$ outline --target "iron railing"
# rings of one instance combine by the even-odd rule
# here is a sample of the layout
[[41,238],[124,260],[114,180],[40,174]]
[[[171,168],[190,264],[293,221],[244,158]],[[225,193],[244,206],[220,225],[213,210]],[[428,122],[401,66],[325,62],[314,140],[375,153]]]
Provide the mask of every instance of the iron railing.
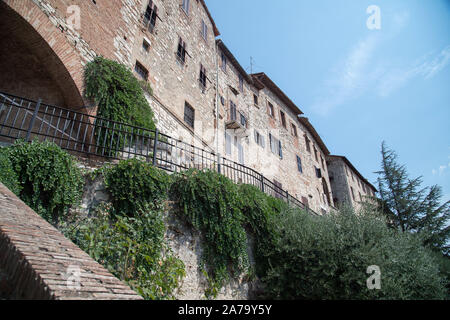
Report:
[[215,171],[227,177],[236,183],[251,184],[267,194],[282,199],[290,205],[316,213],[297,199],[255,170],[211,152],[171,137],[156,130],[151,130],[119,122],[106,119],[80,112],[42,103],[41,100],[35,101],[0,92],[0,140],[9,144],[19,139],[30,141],[34,139],[53,142],[63,149],[82,157],[88,155],[111,159],[124,159],[137,158],[150,162],[155,166],[170,172],[179,172],[193,168],[201,170],[208,169]]

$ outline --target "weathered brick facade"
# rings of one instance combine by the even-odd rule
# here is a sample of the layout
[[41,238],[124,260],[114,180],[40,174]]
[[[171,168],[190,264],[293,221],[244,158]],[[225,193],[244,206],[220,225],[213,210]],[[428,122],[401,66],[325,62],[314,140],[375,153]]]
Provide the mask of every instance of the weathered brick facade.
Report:
[[[0,77],[0,90],[33,99],[42,98],[48,103],[73,108],[85,105],[84,111],[95,114],[95,108],[83,95],[83,67],[98,54],[127,65],[138,77],[148,81],[153,89],[153,95],[146,96],[158,122],[158,129],[172,137],[202,148],[219,153],[229,159],[255,169],[317,212],[327,212],[334,205],[335,189],[330,181],[325,160],[330,153],[317,132],[301,111],[265,73],[247,74],[222,40],[216,40],[219,32],[203,0],[95,0],[5,0],[0,5],[0,33],[2,44],[0,48],[0,70],[4,71]],[[79,28],[73,25],[76,9],[80,13]]]
[[76,299],[125,300],[142,300],[142,298],[69,240],[19,199],[0,182],[0,297],[12,299],[67,300]]

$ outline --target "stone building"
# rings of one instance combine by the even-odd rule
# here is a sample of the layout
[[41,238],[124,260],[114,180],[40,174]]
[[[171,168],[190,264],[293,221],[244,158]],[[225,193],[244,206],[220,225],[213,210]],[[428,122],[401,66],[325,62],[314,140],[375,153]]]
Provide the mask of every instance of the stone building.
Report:
[[83,95],[83,67],[97,55],[118,61],[132,69],[136,77],[149,83],[154,93],[145,95],[155,115],[159,131],[184,142],[219,154],[233,162],[244,165],[262,174],[274,184],[273,195],[279,196],[278,190],[283,189],[317,212],[327,212],[342,197],[334,195],[333,183],[329,177],[326,161],[331,154],[322,139],[300,109],[265,73],[248,74],[223,42],[217,38],[220,34],[204,0],[2,0],[0,4],[0,92],[36,100],[40,98],[46,103],[94,114],[97,107]]
[[374,186],[365,179],[345,156],[329,155],[327,158],[327,162],[332,190],[334,197],[334,201],[337,206],[345,205],[349,205],[356,210],[361,209],[361,202],[366,201],[368,197],[374,197],[377,190]]

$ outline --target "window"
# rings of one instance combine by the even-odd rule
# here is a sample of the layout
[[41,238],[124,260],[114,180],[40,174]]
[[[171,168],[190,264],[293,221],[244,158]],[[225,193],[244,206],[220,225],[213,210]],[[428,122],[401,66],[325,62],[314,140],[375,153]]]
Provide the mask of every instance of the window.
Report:
[[315,159],[318,163],[318,161],[317,150],[315,146],[313,146],[314,153]]
[[265,148],[265,141],[264,136],[260,134],[256,129],[255,132],[255,142],[260,146],[263,148]]
[[311,153],[310,145],[310,141],[307,135],[305,133],[304,137],[305,139],[306,148],[309,153]]
[[243,76],[239,74],[239,89],[242,94],[244,91],[244,81]]
[[201,31],[201,33],[204,40],[206,41],[207,39],[208,32],[208,28],[206,24],[202,18]]
[[269,133],[269,140],[271,152],[278,155],[281,159],[283,158],[282,151],[282,142],[275,138]]
[[325,167],[323,158],[321,154],[320,153],[320,158],[322,167],[325,171]]
[[150,48],[150,44],[148,40],[144,39],[142,44],[142,48],[144,53],[148,53]]
[[225,132],[225,151],[227,155],[231,155],[232,151],[231,150],[232,146],[232,142],[231,135],[229,135],[229,134]]
[[189,4],[190,0],[183,0],[182,3],[182,9],[186,12],[184,13],[189,14]]
[[321,169],[316,167],[315,166],[316,176],[318,178],[322,178],[322,176]]
[[224,53],[222,51],[221,56],[221,67],[224,72],[226,72],[227,64],[227,59]]
[[268,111],[270,116],[273,117],[274,117],[274,109],[273,105],[269,102],[268,103]]
[[200,73],[199,80],[202,91],[204,92],[206,88],[206,82],[207,78],[206,75],[206,70],[201,63],[200,68]]
[[184,121],[192,128],[194,128],[195,116],[195,110],[186,102],[185,101],[184,116]]
[[248,122],[244,114],[240,112],[239,111],[240,117],[240,124],[245,128],[247,128]]
[[355,200],[354,191],[352,187],[350,187],[351,193],[351,195],[354,202]]
[[285,114],[284,112],[280,110],[280,113],[281,123],[284,128],[286,128],[286,119]]
[[295,156],[297,157],[297,163],[298,171],[301,173],[303,173],[302,166],[301,158],[299,156]]
[[238,143],[237,148],[238,146],[238,160],[240,164],[244,165],[244,151],[243,147],[241,143]]
[[230,100],[230,109],[229,116],[231,121],[236,121],[237,119],[237,110],[236,106],[233,101]]
[[177,57],[179,61],[183,64],[185,63],[186,57],[186,43],[180,38],[179,37],[179,42],[177,52]]
[[297,130],[296,126],[292,123],[291,124],[291,132],[294,137],[295,137],[299,136],[297,134]]
[[258,106],[258,97],[255,93],[253,96],[254,100],[254,105],[257,106]]
[[141,64],[137,61],[136,62],[135,67],[135,71],[139,76],[141,79],[147,81],[148,79],[148,74],[149,74],[147,69]]
[[157,12],[157,6],[155,5],[154,4],[152,0],[150,0],[145,12],[144,17],[144,24],[148,29],[152,33],[156,24]]
[[220,101],[223,106],[225,106],[225,98],[222,96],[220,96]]

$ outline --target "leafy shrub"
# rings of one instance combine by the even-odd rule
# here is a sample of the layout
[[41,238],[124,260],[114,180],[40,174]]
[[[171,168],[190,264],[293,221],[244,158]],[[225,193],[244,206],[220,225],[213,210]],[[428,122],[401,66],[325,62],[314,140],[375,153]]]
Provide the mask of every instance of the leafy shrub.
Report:
[[216,296],[219,289],[230,276],[235,276],[248,269],[249,265],[247,249],[247,239],[245,230],[243,226],[244,218],[241,212],[238,188],[231,180],[213,171],[204,171],[190,170],[176,178],[172,186],[173,197],[178,201],[184,217],[190,224],[204,236],[203,261],[203,269],[209,275],[210,287],[206,292],[206,296]]
[[80,169],[77,167],[73,157],[64,151],[55,144],[50,142],[40,142],[36,140],[30,143],[19,141],[12,146],[8,147],[9,158],[14,170],[18,177],[21,189],[19,195],[21,199],[43,217],[49,221],[57,222],[60,217],[66,213],[70,207],[79,203],[82,195],[84,181]]
[[[93,61],[87,64],[84,76],[86,89],[85,93],[87,97],[92,98],[98,106],[97,116],[103,118],[132,125],[138,127],[154,130],[156,128],[154,119],[154,115],[145,97],[143,86],[139,81],[127,67],[114,61],[106,59],[102,57],[96,57]],[[121,132],[104,129],[105,123],[100,122],[95,131],[96,138],[100,141],[106,141],[111,142],[112,149],[119,151],[125,146],[127,138],[131,132],[131,128],[125,126],[121,128]],[[139,130],[135,130],[132,134],[143,134]],[[108,156],[115,156],[116,152],[109,152]],[[152,92],[148,84],[145,86],[146,90]]]
[[0,181],[11,191],[17,195],[19,195],[21,189],[16,172],[14,171],[10,160],[9,159],[8,148],[0,148]]
[[167,199],[170,180],[170,176],[163,171],[154,167],[147,163],[136,159],[132,159],[124,161],[120,161],[118,165],[106,170],[105,179],[106,188],[111,194],[113,198],[113,203],[116,214],[132,216],[137,212],[139,208],[146,204],[152,204],[156,206],[160,205],[163,200]]
[[64,226],[63,231],[67,237],[71,238],[78,246],[106,268],[117,277],[125,281],[136,291],[146,299],[173,299],[173,291],[179,286],[179,282],[185,275],[183,262],[174,256],[164,241],[165,227],[161,210],[155,210],[146,204],[139,208],[134,217],[129,217],[113,214],[114,208],[105,206],[99,208],[96,217],[78,222],[75,226],[68,224]]
[[[350,212],[342,211],[338,214],[334,214],[322,217],[315,217],[296,210],[287,210],[272,220],[276,236],[273,247],[266,253],[270,266],[264,279],[269,298],[282,299],[428,299],[445,297],[445,292],[436,262],[432,258],[429,250],[421,246],[420,239],[411,235],[399,233],[388,228],[383,220],[365,216],[358,216]],[[365,272],[370,265],[379,265],[381,272],[381,290],[368,290],[366,281],[370,276]]]

